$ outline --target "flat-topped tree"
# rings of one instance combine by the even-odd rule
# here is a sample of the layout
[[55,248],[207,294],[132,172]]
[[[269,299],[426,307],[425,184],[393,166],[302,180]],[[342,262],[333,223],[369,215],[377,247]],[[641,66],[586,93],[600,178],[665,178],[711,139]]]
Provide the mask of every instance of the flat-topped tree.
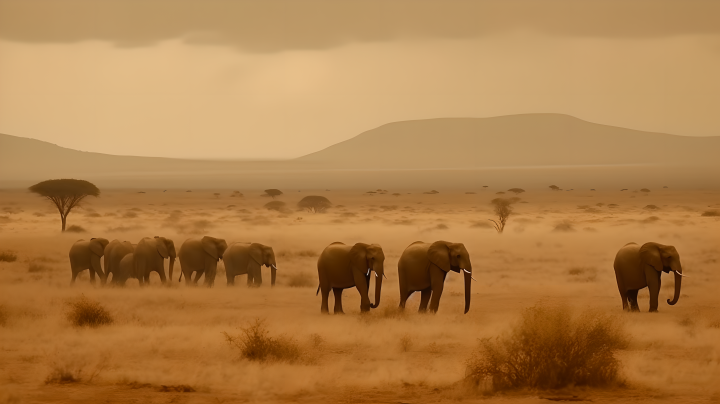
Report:
[[273,198],[274,199],[275,197],[283,194],[284,193],[277,189],[267,189],[263,191],[265,192],[265,194]]
[[54,180],[47,180],[29,187],[30,191],[46,198],[54,203],[61,215],[62,227],[64,233],[66,226],[66,219],[72,209],[79,205],[84,198],[88,196],[98,197],[101,191],[93,184],[85,180],[67,179],[58,179]]
[[321,196],[306,196],[298,203],[298,207],[305,209],[309,212],[313,213],[324,212],[328,208],[332,206],[331,202],[325,197]]

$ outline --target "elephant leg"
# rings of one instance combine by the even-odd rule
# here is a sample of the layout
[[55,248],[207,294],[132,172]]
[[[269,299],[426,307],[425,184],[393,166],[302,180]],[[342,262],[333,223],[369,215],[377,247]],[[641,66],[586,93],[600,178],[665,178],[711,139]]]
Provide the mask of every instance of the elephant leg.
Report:
[[226,272],[227,284],[227,286],[234,286],[234,282],[235,276],[230,274]]
[[431,284],[432,296],[430,304],[430,312],[436,313],[439,308],[439,302],[443,292],[445,278],[447,274],[446,272],[440,270],[434,271],[431,268]]
[[658,312],[658,304],[660,288],[661,286],[660,273],[657,273],[657,278],[652,282],[648,282],[648,286],[650,298],[650,307],[649,312]]
[[162,284],[165,284],[167,280],[164,271],[164,269],[157,271],[161,279]]
[[95,272],[91,265],[91,267],[89,268],[88,268],[90,276],[90,283],[94,285],[95,283]]
[[619,290],[622,302],[622,306],[624,311],[629,311],[629,307],[627,299],[627,291],[621,288],[619,288]]
[[79,273],[74,270],[72,272],[71,285],[73,285],[74,284],[78,274]]
[[247,278],[247,286],[249,287],[253,287],[254,285],[254,278],[253,280],[254,275],[253,275],[252,271],[248,271]]
[[329,300],[330,287],[326,287],[321,287],[322,300],[321,307],[321,313],[328,314],[329,314],[328,300]]
[[626,292],[627,299],[629,302],[629,306],[630,311],[636,312],[640,311],[639,308],[637,298],[638,294],[638,290],[630,290]]
[[149,271],[147,274],[143,275],[144,283],[144,284],[149,285]]
[[401,299],[399,304],[399,308],[402,309],[404,309],[407,301],[409,298],[414,292],[412,291],[406,291],[401,289]]
[[262,267],[258,266],[256,273],[253,279],[254,281],[254,286],[256,287],[260,287],[262,284],[262,275],[261,268]]
[[432,292],[432,288],[428,288],[421,291],[421,300],[419,310],[420,314],[427,311],[427,307],[431,297]]
[[342,295],[343,289],[339,288],[333,288],[334,298],[335,298],[334,305],[334,314],[344,314],[344,312],[342,306]]
[[195,275],[193,280],[193,284],[197,285],[199,279],[202,275],[203,273],[204,272],[199,270],[195,272]]

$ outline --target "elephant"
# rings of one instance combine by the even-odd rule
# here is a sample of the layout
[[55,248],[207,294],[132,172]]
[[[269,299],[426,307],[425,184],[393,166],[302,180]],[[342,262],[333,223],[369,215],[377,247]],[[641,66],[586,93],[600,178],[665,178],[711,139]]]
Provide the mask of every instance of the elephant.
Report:
[[154,271],[158,273],[163,284],[166,282],[164,263],[165,258],[169,258],[169,274],[171,279],[176,256],[176,252],[173,240],[162,237],[155,236],[154,238],[146,237],[140,240],[135,248],[133,260],[134,277],[138,279],[141,286],[145,283],[149,283],[149,276],[150,272]]
[[223,256],[228,286],[234,285],[235,276],[243,274],[248,274],[247,283],[249,287],[253,286],[258,287],[262,284],[261,266],[271,267],[271,286],[275,286],[277,267],[274,252],[272,248],[258,243],[232,243],[227,249]]
[[102,285],[106,282],[106,277],[101,266],[100,258],[103,257],[105,248],[109,243],[108,239],[100,238],[91,238],[89,241],[79,240],[73,244],[69,252],[69,256],[72,274],[71,285],[75,283],[76,278],[79,273],[85,269],[89,269],[90,275],[90,283],[95,284],[95,274],[97,273],[100,277]]
[[209,287],[213,286],[216,274],[218,261],[222,258],[228,246],[225,240],[207,236],[205,236],[201,239],[194,238],[186,240],[182,245],[179,252],[179,256],[181,267],[180,282],[184,273],[186,280],[186,284],[190,286],[192,272],[196,272],[195,277],[192,283],[197,284],[199,278],[205,273],[205,286]]
[[635,243],[628,243],[619,250],[614,261],[614,269],[618,287],[622,302],[623,311],[639,311],[637,300],[638,290],[648,287],[650,298],[650,312],[658,312],[658,300],[661,283],[661,273],[674,272],[674,295],[673,300],[667,300],[668,305],[674,305],[678,302],[680,295],[683,273],[679,255],[675,247],[652,242],[648,242],[641,246]]
[[464,313],[468,312],[470,307],[471,295],[472,266],[468,252],[462,243],[453,243],[445,241],[437,241],[431,244],[418,241],[409,245],[402,254],[398,263],[398,270],[400,293],[400,308],[404,310],[407,299],[416,291],[421,291],[421,299],[419,312],[425,312],[430,302],[430,311],[433,313],[437,312],[444,287],[444,282],[449,270],[460,274],[461,270],[464,276],[465,306]]
[[120,274],[120,262],[126,255],[134,252],[135,246],[127,241],[122,241],[115,239],[105,247],[103,261],[106,280],[113,274],[112,279],[112,283],[117,285],[120,284],[124,284],[130,274]]
[[[334,293],[334,314],[344,314],[342,306],[342,291],[349,288],[356,287],[361,297],[360,312],[367,312],[372,308],[377,308],[380,303],[382,284],[384,273],[384,262],[385,258],[381,245],[360,243],[350,246],[344,244],[340,242],[334,242],[324,249],[319,258],[317,264],[319,280],[318,292],[322,291],[321,313],[329,313],[328,304],[328,299],[331,288]],[[371,303],[369,298],[370,276],[372,270],[375,274],[376,279],[375,288],[375,304]]]
[[118,267],[117,278],[114,274],[113,281],[117,280],[117,285],[124,286],[126,282],[129,278],[136,278],[134,271],[134,253],[131,252],[123,257],[119,263]]

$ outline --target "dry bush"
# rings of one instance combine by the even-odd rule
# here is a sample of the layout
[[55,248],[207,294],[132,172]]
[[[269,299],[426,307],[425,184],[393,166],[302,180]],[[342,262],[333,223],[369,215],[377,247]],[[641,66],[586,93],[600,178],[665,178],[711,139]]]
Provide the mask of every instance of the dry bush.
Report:
[[77,383],[81,381],[83,366],[81,365],[77,365],[55,362],[51,364],[51,370],[45,380],[45,384],[62,384]]
[[52,270],[52,268],[41,263],[37,262],[30,262],[28,265],[28,272],[32,273],[47,272]]
[[594,282],[597,277],[597,269],[592,267],[577,267],[569,269],[567,273],[570,277],[571,281],[580,282]]
[[525,192],[525,190],[520,188],[512,188],[507,191],[509,192],[514,192],[512,193],[519,194]]
[[572,223],[568,221],[564,221],[558,224],[557,224],[553,230],[555,232],[573,232],[576,230],[575,229]]
[[495,228],[498,233],[503,233],[507,220],[513,211],[512,204],[518,202],[520,199],[516,197],[513,198],[496,198],[491,200],[491,204],[496,215],[497,215],[498,219],[497,221],[490,219],[489,220],[494,223]]
[[262,362],[271,361],[294,363],[300,361],[302,352],[299,346],[293,338],[283,335],[276,337],[271,337],[265,325],[265,319],[256,318],[254,321],[245,327],[241,327],[242,334],[236,336],[232,336],[225,332],[223,332],[227,342],[231,345],[239,349],[242,357],[249,360]]
[[562,189],[555,185],[550,185],[549,188],[554,191],[559,191]]
[[282,212],[287,210],[286,207],[286,203],[282,201],[273,201],[266,203],[264,206],[265,209],[275,211]]
[[659,210],[660,208],[658,206],[654,205],[647,205],[642,209],[649,210]]
[[706,211],[701,214],[701,216],[708,217],[720,217],[720,211],[714,210],[709,210],[711,211]]
[[316,333],[314,333],[309,336],[309,338],[311,346],[315,349],[320,349],[326,344],[326,340],[320,335]]
[[316,286],[316,282],[314,281],[312,276],[306,273],[299,272],[295,272],[288,275],[288,286],[293,287],[311,287]]
[[104,325],[108,325],[112,323],[113,319],[109,312],[98,302],[90,299],[82,294],[78,298],[71,300],[66,303],[68,307],[67,318],[71,324],[77,327],[85,326],[96,327]]
[[621,363],[615,356],[616,351],[626,348],[630,341],[619,318],[588,310],[575,317],[568,307],[552,307],[537,305],[525,310],[519,323],[507,334],[494,338],[484,338],[476,351],[467,362],[466,378],[478,385],[488,383],[493,390],[502,390],[526,388],[537,389],[556,389],[568,386],[590,386],[601,387],[619,383]]
[[0,252],[0,262],[15,262],[18,258],[16,253],[11,251],[2,251],[4,252]]
[[413,342],[412,337],[408,334],[404,334],[400,339],[400,350],[403,352],[409,352],[411,348],[412,350]]
[[650,216],[640,221],[643,223],[652,223],[660,220],[660,218],[656,216]]
[[80,226],[76,225],[70,225],[72,226],[67,227],[65,231],[67,232],[82,233],[87,232],[87,230]]

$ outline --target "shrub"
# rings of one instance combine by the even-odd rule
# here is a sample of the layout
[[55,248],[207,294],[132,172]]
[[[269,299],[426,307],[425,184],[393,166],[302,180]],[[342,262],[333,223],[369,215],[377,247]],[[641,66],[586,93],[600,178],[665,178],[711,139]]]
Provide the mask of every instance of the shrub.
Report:
[[273,198],[273,199],[277,196],[279,196],[283,194],[283,192],[277,189],[267,189],[263,191],[266,193],[262,195],[265,196],[269,196]]
[[655,205],[647,205],[642,209],[649,210],[657,210],[660,208]]
[[639,191],[644,192],[646,193],[651,192],[649,189],[645,188],[644,188]]
[[570,280],[577,282],[594,282],[597,277],[597,269],[592,267],[575,267],[577,268],[572,268],[568,270],[568,274],[571,276]]
[[413,345],[412,337],[408,334],[404,334],[400,339],[400,348],[402,352],[409,352]]
[[549,188],[554,191],[559,191],[562,189],[555,185],[550,185]]
[[242,334],[236,336],[232,336],[225,332],[223,332],[227,342],[232,346],[240,349],[242,357],[249,360],[262,362],[271,361],[276,361],[293,363],[301,360],[301,351],[298,345],[293,338],[282,335],[278,337],[271,337],[266,327],[263,319],[256,318],[252,323],[245,327],[241,327]]
[[573,232],[576,230],[575,229],[571,222],[567,221],[564,221],[558,224],[557,224],[553,230],[555,232]]
[[51,268],[41,263],[35,262],[30,262],[28,265],[28,272],[33,273],[44,272],[49,271],[52,269]]
[[266,203],[264,206],[265,209],[280,212],[284,211],[286,206],[286,203],[282,201],[273,201]]
[[587,311],[575,317],[568,307],[550,307],[538,305],[524,310],[520,321],[508,334],[494,338],[485,338],[480,341],[479,348],[467,362],[466,378],[477,384],[489,382],[493,390],[502,390],[523,388],[546,389],[555,389],[567,386],[607,386],[619,381],[621,363],[615,357],[615,351],[628,347],[628,338],[618,318],[591,311]]
[[77,327],[85,326],[96,327],[104,325],[108,325],[112,323],[113,319],[109,312],[98,302],[90,299],[82,294],[78,298],[71,300],[66,303],[69,309],[67,315],[69,322],[73,325]]
[[514,192],[512,193],[519,194],[525,192],[525,190],[520,188],[512,188],[507,191],[509,192]]
[[0,262],[15,262],[17,259],[17,254],[11,251],[2,251],[4,252],[0,252]]
[[45,384],[62,384],[77,383],[81,381],[82,367],[76,367],[63,364],[53,363],[51,366],[51,371],[45,379]]
[[[709,210],[711,211],[706,211],[701,214],[701,216],[706,217],[720,217],[720,211],[714,210]],[[0,257],[0,261],[2,260]],[[1,258],[1,253],[0,256]]]
[[79,233],[83,233],[87,231],[82,227],[77,225],[70,225],[72,226],[68,226],[65,231],[70,232]]
[[325,197],[321,196],[305,196],[302,200],[298,202],[298,207],[306,210],[312,213],[324,212],[328,208],[332,206],[331,202]]
[[495,228],[498,233],[502,233],[507,221],[513,210],[511,205],[519,201],[519,198],[496,198],[490,201],[493,206],[494,212],[499,217],[497,221],[490,219],[489,220],[494,223]]

